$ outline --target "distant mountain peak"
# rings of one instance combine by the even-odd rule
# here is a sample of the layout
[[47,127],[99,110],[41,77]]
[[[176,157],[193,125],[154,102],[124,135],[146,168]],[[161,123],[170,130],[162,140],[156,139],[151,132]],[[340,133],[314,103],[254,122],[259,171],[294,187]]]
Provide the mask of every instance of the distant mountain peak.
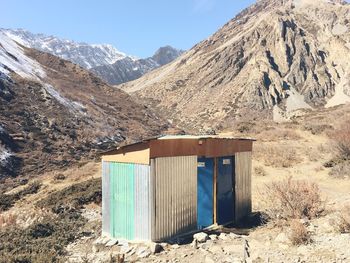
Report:
[[121,52],[111,45],[107,44],[88,44],[84,42],[76,42],[71,40],[58,38],[56,36],[32,33],[24,29],[0,29],[0,32],[2,32],[17,42],[27,47],[32,48],[55,55],[79,65],[87,69],[90,69],[99,66],[112,64],[119,60],[128,57],[125,53]]
[[0,29],[1,32],[13,40],[24,46],[52,54],[79,65],[84,68],[93,72],[110,84],[119,84],[133,80],[140,77],[146,73],[154,69],[164,65],[172,61],[182,54],[183,50],[178,50],[168,45],[160,48],[156,52],[152,57],[143,59],[138,58],[135,56],[128,55],[120,51],[110,44],[90,44],[83,42],[76,42],[71,40],[59,38],[55,36],[42,34],[36,34],[24,29]]

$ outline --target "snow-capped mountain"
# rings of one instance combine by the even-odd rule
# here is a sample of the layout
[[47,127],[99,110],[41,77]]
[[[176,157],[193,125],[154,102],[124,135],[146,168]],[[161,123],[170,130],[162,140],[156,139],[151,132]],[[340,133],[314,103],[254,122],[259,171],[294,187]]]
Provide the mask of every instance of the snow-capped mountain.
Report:
[[171,62],[181,55],[183,51],[174,48],[170,46],[166,46],[158,49],[153,56],[145,59],[140,59],[136,60],[128,57],[117,61],[113,64],[100,66],[90,70],[99,76],[110,84],[115,85],[120,84],[137,79],[149,72],[153,70]]
[[42,34],[35,34],[23,29],[0,29],[6,35],[17,42],[27,47],[50,53],[64,59],[68,60],[85,68],[88,69],[104,65],[112,64],[119,60],[127,57],[127,55],[119,51],[111,45],[105,44],[94,45],[85,43],[79,43],[69,40],[63,39],[53,36],[49,36]]
[[90,70],[106,81],[110,84],[118,84],[137,79],[146,73],[154,69],[164,65],[172,61],[184,52],[168,46],[160,48],[152,57],[144,59],[139,59],[134,56],[125,54],[109,44],[95,44],[79,43],[72,41],[42,34],[35,34],[23,29],[0,29],[0,31],[8,37],[26,47],[35,49],[52,54],[81,66],[86,69]]
[[168,126],[168,122],[158,117],[156,113],[140,104],[130,96],[121,90],[108,85],[89,71],[71,62],[59,58],[51,54],[23,46],[2,32],[0,32],[0,179],[9,176],[37,174],[45,170],[50,170],[64,167],[80,160],[94,158],[96,151],[104,150],[119,143],[124,140],[136,141],[162,133]]

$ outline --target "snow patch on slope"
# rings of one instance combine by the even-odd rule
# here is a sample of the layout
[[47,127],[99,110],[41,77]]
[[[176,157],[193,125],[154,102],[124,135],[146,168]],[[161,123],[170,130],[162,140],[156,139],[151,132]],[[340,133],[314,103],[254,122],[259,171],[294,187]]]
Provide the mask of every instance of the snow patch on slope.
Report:
[[47,92],[55,99],[61,104],[66,107],[73,112],[80,112],[81,114],[85,114],[86,110],[86,109],[83,105],[78,102],[73,101],[66,98],[62,96],[61,95],[59,92],[54,89],[54,87],[48,84],[44,84],[44,87]]
[[22,47],[20,47],[17,43],[1,32],[0,33],[0,72],[7,76],[11,73],[14,72],[24,78],[37,80],[40,81],[40,79],[45,77],[46,75],[39,63],[26,56]]
[[[0,144],[0,164],[4,165],[6,164],[8,159],[12,156],[11,152],[7,150],[4,146]],[[0,125],[0,134],[2,133],[6,133],[5,129]]]
[[12,153],[2,146],[0,144],[0,164],[5,165],[10,157],[12,156]]

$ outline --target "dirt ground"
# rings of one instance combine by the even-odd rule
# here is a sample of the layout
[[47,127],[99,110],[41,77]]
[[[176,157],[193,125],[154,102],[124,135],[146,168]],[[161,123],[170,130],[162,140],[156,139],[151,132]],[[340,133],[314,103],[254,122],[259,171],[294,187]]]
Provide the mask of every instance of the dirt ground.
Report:
[[[289,225],[282,221],[270,220],[267,224],[248,229],[246,236],[234,229],[228,229],[225,234],[220,234],[220,230],[213,235],[204,243],[195,244],[190,241],[185,244],[170,244],[162,243],[163,252],[152,254],[149,249],[150,244],[132,244],[114,245],[107,248],[100,239],[101,223],[101,206],[93,204],[87,205],[82,209],[82,215],[87,221],[87,226],[95,229],[91,235],[81,237],[68,245],[65,261],[72,262],[113,262],[110,257],[115,257],[119,254],[124,254],[126,262],[279,262],[350,262],[350,233],[341,234],[337,229],[337,223],[339,219],[339,212],[343,205],[350,203],[350,179],[336,178],[329,175],[331,168],[326,168],[325,164],[334,158],[335,154],[334,147],[331,137],[332,131],[344,117],[349,116],[350,107],[341,107],[315,114],[309,113],[293,122],[281,124],[265,123],[252,125],[246,134],[240,134],[236,131],[228,131],[224,135],[233,135],[250,136],[257,139],[254,145],[252,190],[254,212],[265,212],[268,208],[264,199],[264,188],[266,184],[290,177],[315,183],[319,186],[325,206],[325,211],[318,218],[302,221],[311,237],[310,243],[299,245],[293,245],[289,237],[291,231]],[[37,179],[43,184],[40,190],[37,194],[30,195],[17,202],[10,210],[0,213],[3,223],[2,227],[6,227],[6,218],[13,217],[11,224],[26,228],[50,212],[35,207],[36,202],[58,191],[75,184],[101,176],[101,163],[90,162],[63,171],[51,172],[43,175]],[[15,193],[25,186],[20,186],[7,193]],[[64,180],[58,180],[59,176]]]

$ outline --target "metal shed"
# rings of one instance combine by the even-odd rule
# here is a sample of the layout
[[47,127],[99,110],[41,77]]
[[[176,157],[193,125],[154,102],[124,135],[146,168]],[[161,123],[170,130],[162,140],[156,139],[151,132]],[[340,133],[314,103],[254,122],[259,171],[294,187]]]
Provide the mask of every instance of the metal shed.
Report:
[[225,138],[214,136],[162,136],[122,147],[103,154],[102,159],[103,174],[102,179],[102,215],[103,219],[102,228],[103,235],[129,240],[158,241],[170,239],[183,234],[205,228],[214,225],[225,225],[231,223],[237,223],[251,213],[251,166],[253,139]]

